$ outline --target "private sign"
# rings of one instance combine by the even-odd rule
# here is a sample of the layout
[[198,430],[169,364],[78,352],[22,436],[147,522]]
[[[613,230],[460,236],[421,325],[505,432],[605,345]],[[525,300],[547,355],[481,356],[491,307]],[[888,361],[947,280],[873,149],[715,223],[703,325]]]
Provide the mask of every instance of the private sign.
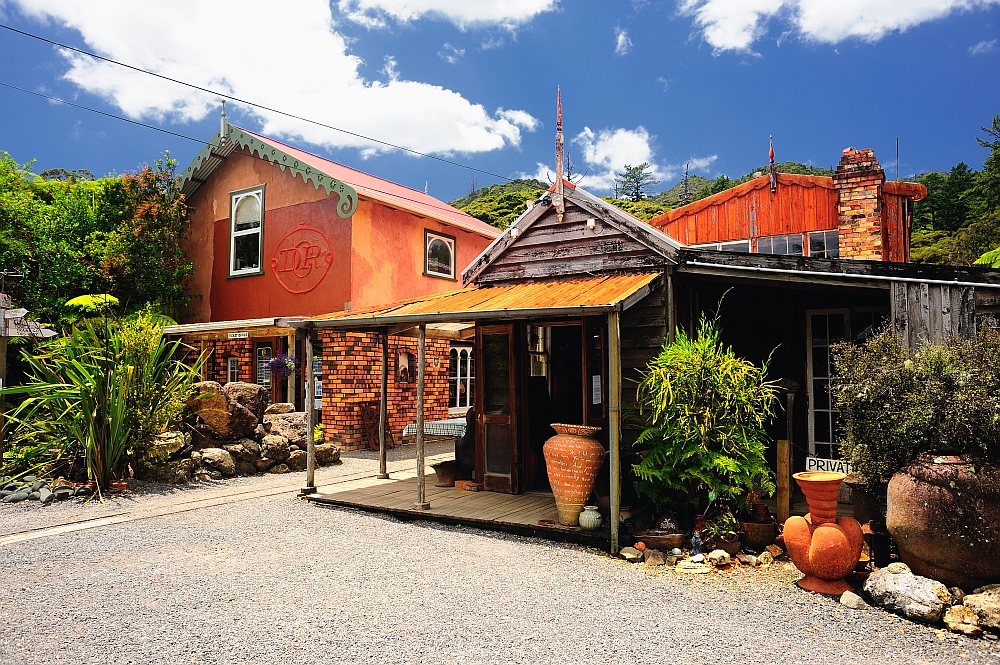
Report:
[[850,463],[842,460],[834,460],[811,457],[806,457],[806,471],[822,471],[837,472],[846,474],[850,474],[852,470]]

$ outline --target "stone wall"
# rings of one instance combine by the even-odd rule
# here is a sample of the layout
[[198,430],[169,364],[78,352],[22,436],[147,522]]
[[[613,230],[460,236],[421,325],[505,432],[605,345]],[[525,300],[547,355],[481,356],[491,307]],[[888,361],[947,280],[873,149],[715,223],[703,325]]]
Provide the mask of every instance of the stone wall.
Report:
[[[367,447],[360,412],[361,403],[378,401],[380,397],[381,365],[381,342],[377,334],[321,330],[317,333],[322,344],[323,400],[322,418],[325,440],[350,451]],[[401,381],[396,360],[402,351],[417,358],[417,338],[389,336],[388,424],[396,442],[400,443],[403,427],[416,421],[416,372],[408,383]],[[426,420],[448,419],[448,367],[450,344],[447,340],[427,339],[425,349],[426,363],[424,401],[424,416]]]
[[883,260],[884,231],[882,221],[882,197],[885,175],[872,149],[849,148],[843,151],[842,158],[833,176],[835,188],[838,194],[838,218],[839,254],[840,258],[871,260]]

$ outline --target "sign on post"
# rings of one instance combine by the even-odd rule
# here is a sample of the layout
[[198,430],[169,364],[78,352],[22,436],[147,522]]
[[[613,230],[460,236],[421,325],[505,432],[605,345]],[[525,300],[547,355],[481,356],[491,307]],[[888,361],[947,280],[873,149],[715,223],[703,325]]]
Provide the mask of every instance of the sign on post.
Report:
[[249,331],[241,331],[239,332],[228,332],[228,339],[249,339]]
[[806,457],[806,471],[818,471],[837,472],[847,474],[852,473],[852,468],[849,462],[842,460],[835,460],[811,457]]

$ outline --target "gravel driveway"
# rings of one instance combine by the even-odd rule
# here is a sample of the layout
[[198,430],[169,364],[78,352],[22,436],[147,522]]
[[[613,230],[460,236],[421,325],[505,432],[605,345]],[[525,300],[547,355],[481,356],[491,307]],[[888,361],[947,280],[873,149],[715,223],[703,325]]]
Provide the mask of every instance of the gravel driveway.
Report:
[[[672,571],[627,564],[590,549],[424,522],[404,522],[367,513],[310,505],[286,491],[0,546],[0,662],[235,663],[736,663],[1000,663],[995,643],[952,636],[873,609],[859,613],[793,587],[794,568],[682,577]],[[231,482],[239,489],[280,489],[279,482],[268,476]],[[326,475],[373,469],[371,460],[352,458]],[[222,490],[215,483],[184,491],[187,499]],[[153,494],[131,499],[136,511],[163,499]],[[11,533],[8,510],[0,511],[0,533]]]

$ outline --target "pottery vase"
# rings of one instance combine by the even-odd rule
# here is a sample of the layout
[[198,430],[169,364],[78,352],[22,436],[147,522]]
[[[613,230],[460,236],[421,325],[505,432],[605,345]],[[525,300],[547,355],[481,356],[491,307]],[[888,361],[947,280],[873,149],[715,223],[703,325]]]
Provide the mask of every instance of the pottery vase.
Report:
[[792,516],[786,521],[783,534],[785,546],[792,561],[805,576],[796,583],[803,589],[827,595],[841,595],[844,591],[851,590],[845,579],[855,568],[862,550],[863,536],[860,524],[852,517],[837,518],[837,508],[840,486],[846,475],[841,473],[813,471],[797,473],[793,475],[806,497],[811,512],[804,517]]
[[593,436],[602,428],[562,424],[551,424],[557,435],[546,440],[543,450],[548,476],[556,504],[559,523],[565,526],[578,526],[579,516],[593,489],[594,482],[605,457],[605,449]]
[[588,531],[596,531],[601,527],[603,520],[597,506],[585,506],[583,511],[579,515],[578,521],[581,528]]

